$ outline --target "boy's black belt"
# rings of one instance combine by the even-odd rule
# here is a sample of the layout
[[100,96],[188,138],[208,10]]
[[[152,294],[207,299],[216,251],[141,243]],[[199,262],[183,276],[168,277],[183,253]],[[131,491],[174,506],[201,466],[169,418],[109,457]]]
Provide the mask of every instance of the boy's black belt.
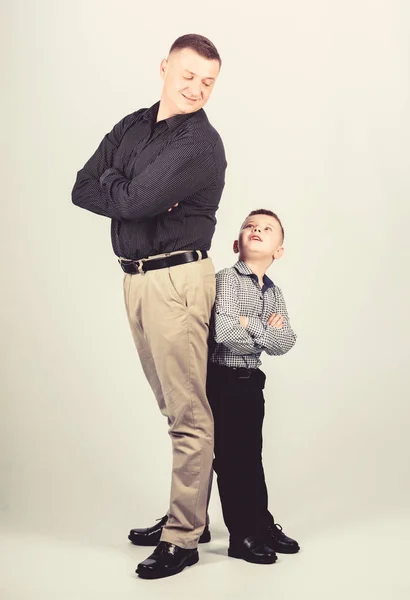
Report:
[[139,260],[135,260],[119,258],[118,260],[124,272],[128,274],[132,274],[145,273],[146,271],[160,269],[197,261],[201,259],[205,259],[209,256],[206,251],[187,251],[159,258],[144,258]]
[[262,372],[257,368],[232,367],[227,366],[218,364],[219,363],[210,362],[209,364],[219,369],[224,371],[234,377],[240,379],[248,379],[257,374]]

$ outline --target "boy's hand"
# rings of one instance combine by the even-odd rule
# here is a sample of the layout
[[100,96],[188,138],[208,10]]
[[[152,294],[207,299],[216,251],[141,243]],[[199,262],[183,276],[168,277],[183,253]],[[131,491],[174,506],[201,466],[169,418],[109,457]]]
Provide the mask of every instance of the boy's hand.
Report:
[[248,326],[249,320],[247,316],[241,316],[239,317],[240,325],[245,328]]
[[283,317],[282,315],[273,313],[268,320],[268,325],[269,325],[276,328],[282,328],[283,326]]

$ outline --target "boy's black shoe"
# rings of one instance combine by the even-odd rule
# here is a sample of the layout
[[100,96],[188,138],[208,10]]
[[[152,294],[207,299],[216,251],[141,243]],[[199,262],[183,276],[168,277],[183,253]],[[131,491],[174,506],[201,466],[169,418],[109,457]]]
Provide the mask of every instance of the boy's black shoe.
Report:
[[[127,537],[134,545],[147,546],[155,546],[159,544],[163,526],[165,525],[168,519],[168,515],[166,515],[152,526],[148,528],[136,529],[132,529]],[[199,540],[199,543],[208,543],[211,539],[211,535],[208,526],[205,526],[204,530]]]
[[151,555],[137,566],[136,572],[141,578],[148,579],[156,579],[171,576],[181,572],[186,566],[190,566],[198,562],[199,558],[197,549],[184,549],[172,543],[161,541]]
[[300,549],[299,545],[297,541],[287,536],[283,531],[281,525],[274,523],[268,527],[267,534],[265,538],[265,543],[277,552],[280,553],[290,554],[297,553]]
[[243,538],[239,538],[232,536],[230,538],[230,544],[228,550],[228,554],[230,557],[239,558],[251,563],[264,564],[273,564],[277,559],[275,551],[264,543],[251,536]]

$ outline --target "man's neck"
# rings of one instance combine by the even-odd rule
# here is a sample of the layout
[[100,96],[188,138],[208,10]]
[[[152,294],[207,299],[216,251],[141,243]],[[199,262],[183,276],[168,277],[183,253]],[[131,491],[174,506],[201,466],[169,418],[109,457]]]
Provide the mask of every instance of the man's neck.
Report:
[[157,114],[157,118],[156,122],[158,122],[172,117],[179,113],[175,112],[175,107],[174,107],[168,103],[167,102],[162,96],[161,98]]

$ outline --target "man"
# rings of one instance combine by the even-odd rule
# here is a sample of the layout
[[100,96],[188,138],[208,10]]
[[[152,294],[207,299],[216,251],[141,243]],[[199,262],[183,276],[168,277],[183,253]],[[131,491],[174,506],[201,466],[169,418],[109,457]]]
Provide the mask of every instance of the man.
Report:
[[129,323],[144,372],[154,392],[161,412],[167,417],[173,448],[173,466],[170,503],[168,518],[155,551],[149,558],[138,565],[137,572],[143,578],[157,578],[175,574],[198,561],[197,543],[205,525],[208,490],[213,458],[213,419],[206,395],[206,375],[210,316],[215,297],[215,271],[211,260],[207,255],[216,224],[215,214],[222,194],[227,163],[221,138],[209,122],[203,109],[209,98],[220,71],[221,59],[214,45],[202,36],[191,34],[178,38],[171,47],[168,58],[161,62],[160,73],[164,83],[160,101],[148,109],[142,109],[124,118],[104,138],[96,152],[78,173],[71,197],[75,205],[112,219],[111,235],[113,248],[124,271],[124,295]]

